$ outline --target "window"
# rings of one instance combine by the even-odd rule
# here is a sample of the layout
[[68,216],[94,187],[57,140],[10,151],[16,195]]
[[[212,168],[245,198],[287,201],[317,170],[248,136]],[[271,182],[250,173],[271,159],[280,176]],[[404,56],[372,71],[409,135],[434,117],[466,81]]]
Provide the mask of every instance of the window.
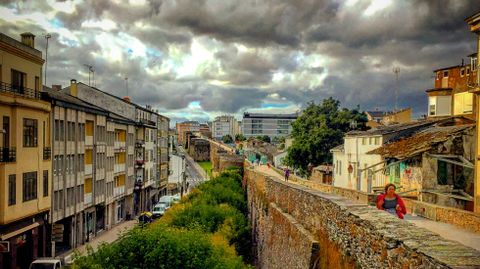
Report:
[[460,72],[460,76],[463,77],[465,74],[465,68],[461,68]]
[[23,202],[33,200],[37,198],[37,172],[29,172],[27,173],[23,173]]
[[37,136],[38,128],[37,124],[38,124],[37,120],[33,119],[24,118],[23,121],[23,146],[26,147],[37,147]]
[[9,140],[10,134],[9,121],[9,117],[7,116],[3,116],[3,131],[4,131],[3,135],[4,140],[3,143],[3,147],[8,148],[9,148]]
[[439,70],[436,74],[436,79],[439,80],[441,79],[441,73]]
[[373,137],[369,137],[369,145],[373,145]]
[[443,73],[443,77],[445,78],[449,76],[449,71],[448,70],[444,70]]
[[468,65],[466,68],[466,75],[469,76],[470,74],[470,68]]
[[9,206],[17,204],[16,203],[16,175],[9,175],[8,188],[8,204]]
[[26,74],[22,72],[12,69],[11,70],[11,81],[12,87],[15,92],[22,93],[24,92],[24,88],[26,87]]
[[380,145],[380,137],[375,137],[375,145]]
[[473,71],[477,70],[477,59],[476,57],[472,57],[471,60],[471,70]]
[[367,141],[367,139],[368,138],[364,137],[362,139],[362,145],[366,145]]
[[43,197],[47,197],[49,192],[48,174],[48,170],[44,170],[43,173]]
[[37,76],[35,76],[35,90],[38,91],[40,90],[40,84],[39,77]]

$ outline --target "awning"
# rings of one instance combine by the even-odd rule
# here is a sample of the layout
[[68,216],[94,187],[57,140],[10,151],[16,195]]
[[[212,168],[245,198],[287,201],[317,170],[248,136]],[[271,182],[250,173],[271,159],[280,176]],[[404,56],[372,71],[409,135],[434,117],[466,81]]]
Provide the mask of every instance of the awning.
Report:
[[27,231],[37,227],[41,225],[37,222],[36,222],[32,224],[24,227],[15,231],[11,232],[7,234],[5,234],[1,236],[1,240],[5,240],[17,235],[21,234]]

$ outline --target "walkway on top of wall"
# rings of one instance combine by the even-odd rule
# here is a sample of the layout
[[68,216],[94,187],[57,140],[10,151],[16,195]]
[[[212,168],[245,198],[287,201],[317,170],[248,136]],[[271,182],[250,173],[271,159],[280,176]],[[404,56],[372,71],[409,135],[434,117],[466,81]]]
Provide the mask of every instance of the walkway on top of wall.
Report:
[[[473,232],[467,231],[451,224],[433,221],[419,216],[413,216],[407,213],[405,220],[410,222],[414,224],[419,227],[424,228],[430,231],[438,234],[442,237],[446,239],[458,242],[464,245],[475,249],[480,251],[480,234],[475,233]],[[284,180],[284,176],[279,174],[278,172],[271,168],[269,168],[265,165],[259,165],[253,166],[255,171],[271,176],[278,178],[276,179]],[[293,180],[289,180],[289,183],[294,184],[303,185]]]

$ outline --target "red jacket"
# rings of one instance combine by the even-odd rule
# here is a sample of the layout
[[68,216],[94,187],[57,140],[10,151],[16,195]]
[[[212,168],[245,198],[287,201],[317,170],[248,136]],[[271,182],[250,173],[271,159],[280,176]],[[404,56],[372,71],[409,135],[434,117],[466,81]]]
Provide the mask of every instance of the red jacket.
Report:
[[[405,214],[407,213],[405,204],[401,197],[397,194],[395,194],[397,201],[397,203],[400,207],[400,209],[396,210],[397,214],[400,219],[403,219]],[[377,208],[383,210],[384,210],[383,205],[384,199],[385,201],[385,194],[382,194],[378,196],[377,201]],[[380,203],[381,201],[382,203]]]

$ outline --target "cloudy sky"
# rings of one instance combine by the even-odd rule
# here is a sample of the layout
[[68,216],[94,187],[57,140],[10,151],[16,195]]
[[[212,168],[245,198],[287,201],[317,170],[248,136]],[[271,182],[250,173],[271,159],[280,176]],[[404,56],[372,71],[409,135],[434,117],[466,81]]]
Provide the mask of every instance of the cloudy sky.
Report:
[[[341,101],[342,105],[350,108],[360,105],[362,110],[391,109],[395,106],[395,89],[398,84],[398,107],[413,106],[415,117],[426,113],[427,101],[425,90],[433,86],[433,69],[460,64],[475,48],[475,36],[469,32],[464,19],[480,9],[480,1],[474,0],[297,0],[293,1],[259,0],[137,0],[88,0],[60,1],[46,0],[18,1],[0,0],[0,31],[19,40],[19,33],[29,31],[36,35],[36,48],[45,53],[45,33],[52,34],[49,40],[47,85],[60,84],[67,87],[71,78],[88,84],[88,65],[94,66],[96,87],[121,97],[127,94],[125,78],[128,78],[128,93],[135,103],[152,106],[173,120],[212,120],[215,116],[225,114],[235,115],[239,120],[244,111],[282,113],[298,111],[309,101],[319,101],[331,96]],[[394,67],[401,68],[397,85],[393,71]]]

